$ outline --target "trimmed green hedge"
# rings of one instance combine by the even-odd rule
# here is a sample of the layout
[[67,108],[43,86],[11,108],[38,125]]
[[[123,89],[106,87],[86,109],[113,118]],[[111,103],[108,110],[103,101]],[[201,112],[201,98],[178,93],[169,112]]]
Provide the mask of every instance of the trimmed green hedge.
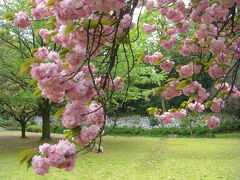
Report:
[[14,125],[13,121],[6,121],[0,120],[0,126],[5,127],[12,127]]
[[29,125],[28,127],[27,125],[26,131],[31,132],[42,132],[42,130],[41,126],[35,125]]
[[[162,136],[174,134],[183,136],[187,135],[191,135],[190,129],[185,127],[184,128],[176,127],[164,127],[149,129],[144,129],[140,127],[130,127],[125,126],[121,127],[105,127],[105,134],[108,135],[133,135],[154,136]],[[192,128],[192,130],[193,134],[197,136],[202,135],[212,136],[214,134],[224,133],[235,132],[240,132],[240,120],[238,119],[232,119],[234,120],[224,121],[217,127],[213,129],[210,129],[206,126],[199,126]]]
[[65,130],[68,128],[63,127],[61,123],[59,122],[55,122],[51,124],[51,132],[53,133],[62,134],[64,131]]
[[[140,127],[130,127],[125,126],[121,127],[105,127],[104,131],[106,135],[132,135],[153,136],[165,136],[175,134],[173,135],[187,136],[191,135],[190,129],[186,127],[162,127],[150,129],[144,129]],[[213,129],[210,129],[206,126],[199,126],[192,128],[193,135],[200,136],[212,136],[215,134],[227,133],[234,132],[240,132],[240,119],[234,119],[232,120],[220,122],[222,123],[217,127]],[[64,130],[68,129],[64,127],[63,127],[60,122],[56,122],[51,124],[51,132],[53,133],[57,133],[62,134]],[[26,130],[30,132],[41,132],[42,130],[41,126],[33,125],[29,125]]]

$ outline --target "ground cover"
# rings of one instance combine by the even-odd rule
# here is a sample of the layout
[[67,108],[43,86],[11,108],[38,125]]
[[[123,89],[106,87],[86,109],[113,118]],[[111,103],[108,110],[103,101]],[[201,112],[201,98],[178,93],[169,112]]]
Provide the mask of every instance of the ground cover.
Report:
[[[62,170],[51,168],[50,173],[45,176],[36,176],[31,168],[27,171],[25,167],[17,168],[16,157],[17,153],[26,148],[30,148],[39,144],[39,139],[40,135],[37,133],[28,133],[28,139],[23,139],[19,138],[19,132],[6,132],[0,132],[0,179],[3,180],[57,180],[55,179],[64,180],[97,180],[101,179],[105,180],[129,180],[127,179],[136,180],[185,179],[205,179],[203,180],[226,179],[234,180],[240,179],[240,139],[236,138],[162,138],[140,137],[126,137],[116,136],[118,137],[108,136],[104,137],[103,145],[105,150],[104,154],[99,154],[91,153],[83,155],[79,155],[76,167],[72,172],[67,172]],[[62,135],[53,135],[53,141],[57,141]]]

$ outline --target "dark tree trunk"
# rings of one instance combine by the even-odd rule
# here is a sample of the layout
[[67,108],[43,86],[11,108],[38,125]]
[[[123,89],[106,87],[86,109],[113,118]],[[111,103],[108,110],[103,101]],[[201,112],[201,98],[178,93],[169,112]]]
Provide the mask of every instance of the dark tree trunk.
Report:
[[26,123],[25,122],[21,122],[21,138],[26,138]]
[[193,135],[192,126],[191,122],[189,126],[190,128],[190,133],[192,137]]
[[42,125],[42,135],[41,140],[51,140],[50,131],[50,112],[51,108],[49,100],[45,99],[44,98],[42,105],[43,105],[42,108],[41,113],[43,122]]
[[[163,112],[167,111],[166,110],[166,102],[164,97],[160,96],[161,102],[161,107]],[[163,86],[164,85],[161,81],[160,84],[160,86]]]

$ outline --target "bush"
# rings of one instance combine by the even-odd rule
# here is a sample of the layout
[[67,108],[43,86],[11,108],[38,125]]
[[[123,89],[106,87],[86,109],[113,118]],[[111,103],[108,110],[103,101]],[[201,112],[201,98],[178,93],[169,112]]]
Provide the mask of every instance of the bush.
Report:
[[[187,136],[191,135],[190,129],[189,128],[184,126],[176,127],[164,127],[148,129],[144,129],[140,127],[130,127],[125,126],[121,127],[105,127],[105,134],[110,135],[135,135],[156,136],[163,136],[176,134],[175,135]],[[195,127],[192,128],[193,135],[200,136],[204,136],[213,137],[215,133],[216,134],[223,133],[236,132],[240,131],[240,119],[234,118],[236,119],[222,121],[220,125],[214,129],[210,129],[206,126],[200,125],[195,124]]]
[[42,130],[41,126],[35,125],[29,125],[28,127],[27,125],[26,131],[31,132],[42,132]]
[[154,117],[154,116],[152,116],[150,117],[149,118],[150,127],[151,125],[153,127],[154,126],[158,126],[160,124],[160,120]]
[[14,125],[13,121],[6,121],[0,120],[0,126],[5,127],[5,128],[8,127],[12,127]]
[[51,132],[54,133],[62,134],[64,130],[68,129],[63,126],[62,125],[61,123],[57,121],[58,122],[51,123]]

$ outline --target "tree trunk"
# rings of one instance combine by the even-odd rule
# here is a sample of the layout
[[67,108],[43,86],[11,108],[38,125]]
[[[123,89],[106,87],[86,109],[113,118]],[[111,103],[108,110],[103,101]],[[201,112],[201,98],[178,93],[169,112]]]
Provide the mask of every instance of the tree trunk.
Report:
[[[161,107],[163,112],[167,111],[166,110],[166,102],[164,97],[160,96],[161,102]],[[164,84],[161,80],[160,85],[161,86],[165,85]]]
[[165,112],[166,110],[166,105],[164,97],[161,96],[161,103],[162,111]]
[[192,126],[191,122],[189,126],[190,128],[190,133],[192,137],[193,135]]
[[50,100],[44,99],[42,104],[43,104],[41,113],[43,122],[42,125],[42,135],[41,140],[51,140],[50,131],[50,113],[51,107],[49,101]]
[[26,123],[25,122],[21,122],[21,138],[26,138]]

